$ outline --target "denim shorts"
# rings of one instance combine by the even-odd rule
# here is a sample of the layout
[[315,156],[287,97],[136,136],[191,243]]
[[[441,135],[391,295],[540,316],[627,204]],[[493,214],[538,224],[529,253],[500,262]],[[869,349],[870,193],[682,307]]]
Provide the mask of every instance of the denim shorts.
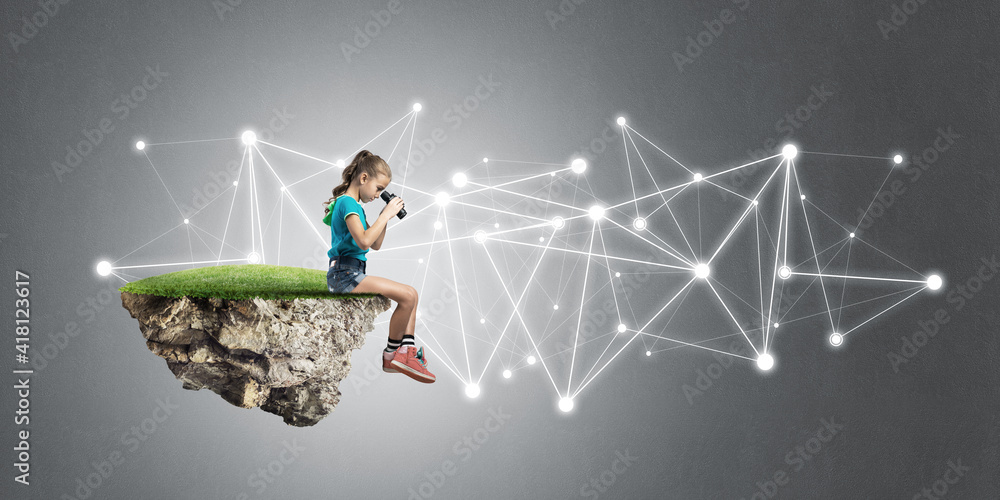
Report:
[[327,274],[327,281],[329,291],[334,294],[346,294],[351,292],[366,276],[360,267],[350,266],[339,263],[334,267],[329,267]]

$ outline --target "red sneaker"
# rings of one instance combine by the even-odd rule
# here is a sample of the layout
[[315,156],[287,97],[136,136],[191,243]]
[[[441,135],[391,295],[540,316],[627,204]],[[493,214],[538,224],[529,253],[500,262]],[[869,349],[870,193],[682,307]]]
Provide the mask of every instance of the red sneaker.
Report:
[[382,370],[387,373],[398,373],[398,371],[392,367],[391,362],[395,355],[395,351],[387,352],[383,349],[382,360]]
[[433,383],[437,377],[426,369],[426,359],[423,353],[422,346],[419,350],[415,350],[413,346],[402,346],[396,350],[390,365],[401,373],[420,382],[427,383]]

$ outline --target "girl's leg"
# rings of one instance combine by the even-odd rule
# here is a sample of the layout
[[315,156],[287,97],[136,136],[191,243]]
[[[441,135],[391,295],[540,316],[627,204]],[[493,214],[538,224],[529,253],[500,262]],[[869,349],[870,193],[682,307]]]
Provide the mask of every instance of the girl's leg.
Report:
[[350,293],[377,293],[397,302],[397,306],[390,319],[389,332],[389,338],[393,340],[402,340],[404,333],[412,335],[415,327],[415,315],[417,300],[417,292],[414,287],[381,277],[368,275]]

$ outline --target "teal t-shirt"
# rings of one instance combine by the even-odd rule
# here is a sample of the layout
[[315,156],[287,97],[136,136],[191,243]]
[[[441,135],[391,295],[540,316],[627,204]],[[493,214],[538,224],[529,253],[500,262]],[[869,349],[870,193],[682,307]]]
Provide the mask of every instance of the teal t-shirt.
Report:
[[369,228],[363,207],[353,197],[345,195],[339,195],[330,206],[330,210],[322,221],[331,226],[331,248],[328,252],[328,257],[332,258],[341,255],[350,256],[363,261],[367,260],[365,254],[369,251],[360,249],[347,227],[345,218],[352,213],[356,213],[362,222],[365,230]]

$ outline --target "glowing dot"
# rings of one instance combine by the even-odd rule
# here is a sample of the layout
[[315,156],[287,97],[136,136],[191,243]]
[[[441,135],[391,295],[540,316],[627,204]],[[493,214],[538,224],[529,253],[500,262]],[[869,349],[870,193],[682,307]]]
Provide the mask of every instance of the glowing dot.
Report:
[[535,364],[536,360],[535,356],[532,355],[527,357],[527,362],[530,366],[531,365]]
[[752,204],[754,205],[758,205],[758,200],[754,199],[753,201],[752,199]]
[[184,224],[189,224],[189,219],[184,219]]
[[422,264],[424,261],[424,259],[423,258],[419,258],[418,261],[418,263]]
[[775,322],[777,323],[773,323],[775,324],[773,325],[775,329],[779,328],[779,323]]
[[285,191],[287,190],[286,185],[285,187],[284,185],[280,187],[280,191]]
[[145,149],[146,145],[144,141],[137,141],[135,145],[136,149],[141,151]]
[[553,307],[554,310],[558,310],[559,309],[559,305],[558,304],[554,304]]
[[710,267],[706,264],[699,264],[695,266],[694,272],[697,278],[704,279],[708,277],[710,273]]
[[851,232],[849,235],[850,238],[855,238],[855,236],[856,236],[854,232]]
[[840,346],[843,342],[843,335],[835,332],[829,338],[829,342],[834,346]]
[[778,272],[778,276],[782,279],[787,279],[791,276],[791,272],[790,268],[786,266],[783,266],[779,268]]
[[476,242],[480,243],[484,243],[487,239],[488,237],[486,232],[482,230],[479,230],[474,233],[474,238]]
[[617,328],[617,331],[620,333],[624,333],[627,329],[626,325],[624,324],[619,324]]
[[495,223],[494,225],[495,226],[493,227],[498,229],[500,227],[499,223]]
[[415,103],[412,108],[414,112],[418,112],[421,111],[422,107],[423,106],[419,103]]
[[106,261],[102,261],[97,264],[96,269],[97,273],[102,276],[106,276],[112,273],[112,266],[110,262]]
[[233,184],[233,186],[237,186],[238,185],[238,181],[234,181]]
[[703,177],[704,176],[700,173],[695,173],[693,177],[694,182],[698,182],[702,181]]
[[539,242],[543,242],[544,241],[544,237],[539,237]]
[[943,282],[942,278],[937,275],[931,275],[927,281],[927,286],[932,290],[937,290],[942,287]]
[[651,351],[648,350],[645,352],[646,356],[651,356]]
[[241,135],[241,139],[244,144],[249,146],[255,144],[257,138],[256,134],[252,131],[246,131]]
[[573,172],[578,174],[584,172],[587,166],[586,162],[582,159],[574,159],[571,164],[571,168]]
[[478,384],[468,384],[465,389],[465,394],[470,398],[477,398],[480,394],[480,389]]
[[564,397],[559,400],[558,406],[560,410],[564,412],[568,412],[573,409],[574,403],[572,399],[568,397]]
[[615,275],[615,277],[620,277],[621,273],[620,272],[616,272]]
[[250,252],[252,253],[248,254],[247,259],[249,263],[254,264],[258,263],[260,259],[260,255],[259,254],[255,252]]
[[605,209],[599,205],[595,205],[589,208],[589,217],[596,221],[601,219],[604,217]]
[[450,196],[445,192],[443,191],[438,193],[435,197],[435,202],[440,206],[445,206],[450,202]]
[[434,229],[436,230],[440,230],[443,226],[441,222],[439,221],[435,221],[433,225]]
[[794,159],[797,155],[797,148],[793,145],[789,144],[782,147],[782,154],[785,159]]
[[774,363],[774,358],[769,354],[765,353],[760,355],[757,359],[756,363],[759,369],[763,371],[769,371],[773,367]]
[[485,320],[486,322],[485,318],[481,318],[480,321],[481,324],[485,324]]
[[489,159],[486,157],[485,156],[482,160],[483,163],[488,163]]
[[565,223],[564,219],[559,216],[557,216],[552,219],[551,224],[554,228],[559,229],[563,227]]
[[894,163],[897,164],[897,165],[902,163],[903,159],[904,158],[900,155],[895,155],[893,158]]
[[463,173],[459,172],[454,175],[452,179],[454,186],[459,187],[463,187],[467,184],[468,180],[467,175]]
[[416,313],[416,317],[419,318],[421,317],[422,313],[422,311],[418,310]]
[[617,124],[620,126],[624,126],[626,122],[626,120],[625,118],[620,116],[620,117],[617,118]]
[[346,164],[345,160],[341,159],[338,159],[336,162],[336,166],[340,168],[344,168]]
[[800,199],[803,200],[807,199],[806,198],[806,196],[804,195],[800,195]]
[[511,370],[507,369],[506,368],[503,372],[503,377],[508,379],[511,378],[512,374]]
[[633,227],[637,230],[641,231],[642,230],[646,227],[646,221],[645,219],[640,217],[641,218],[636,218],[633,222]]

